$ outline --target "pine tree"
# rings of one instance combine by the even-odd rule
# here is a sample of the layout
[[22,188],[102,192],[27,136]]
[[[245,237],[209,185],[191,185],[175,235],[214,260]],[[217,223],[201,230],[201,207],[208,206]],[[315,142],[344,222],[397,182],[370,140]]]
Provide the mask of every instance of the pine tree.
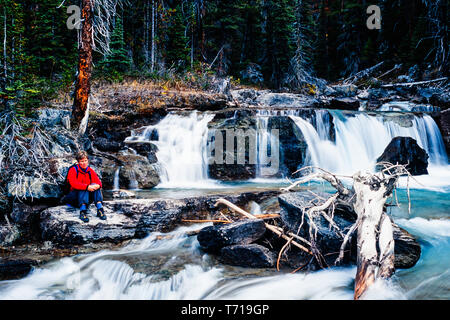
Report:
[[184,69],[188,60],[189,49],[187,45],[188,40],[185,34],[185,28],[184,21],[181,9],[181,6],[178,6],[170,11],[171,16],[170,17],[169,24],[167,32],[166,53],[166,59],[169,66],[174,66],[177,71],[180,71]]
[[131,63],[130,59],[125,48],[124,35],[124,31],[121,17],[117,14],[115,21],[115,25],[111,36],[110,47],[110,52],[106,55],[104,60],[100,64],[101,68],[107,73],[114,74],[123,73],[129,70]]
[[265,3],[264,9],[266,16],[266,28],[265,33],[266,39],[265,43],[266,47],[266,62],[263,69],[266,74],[265,78],[269,80],[270,84],[277,89],[281,88],[285,74],[288,69],[290,61],[294,54],[294,24],[295,20],[294,9],[295,3],[290,0],[270,0]]

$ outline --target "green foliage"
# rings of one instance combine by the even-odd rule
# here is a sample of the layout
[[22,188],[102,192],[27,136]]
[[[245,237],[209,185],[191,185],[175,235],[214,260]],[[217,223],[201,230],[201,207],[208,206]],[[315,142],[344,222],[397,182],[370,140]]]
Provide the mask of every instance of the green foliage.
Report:
[[107,78],[117,81],[121,79],[121,74],[129,70],[131,63],[126,51],[125,47],[123,26],[121,17],[117,14],[115,21],[115,26],[113,32],[111,36],[110,47],[110,52],[105,56],[104,60],[99,63],[100,69],[105,73]]
[[2,46],[1,50],[2,76],[3,81],[0,81],[0,96],[3,107],[15,111],[18,116],[28,116],[45,101],[54,97],[58,90],[65,87],[73,80],[76,58],[76,34],[71,34],[65,25],[67,17],[64,7],[58,9],[60,2],[56,0],[51,0],[39,3],[29,3],[29,1],[21,1],[1,0],[0,18],[2,30],[2,43],[5,39],[4,35],[6,30],[6,59],[4,59],[5,53]]
[[[249,64],[260,65],[266,87],[282,88],[287,74],[292,73],[290,61],[297,61],[300,67],[315,75],[333,81],[384,61],[389,65],[401,63],[407,68],[413,65],[435,64],[437,54],[436,43],[441,40],[448,55],[448,0],[425,1],[421,0],[378,0],[371,3],[380,6],[382,15],[382,30],[370,30],[366,27],[368,2],[354,0],[338,1],[314,0],[192,0],[178,1],[156,0],[137,0],[125,2],[122,12],[116,12],[116,19],[110,43],[110,52],[106,56],[94,55],[94,76],[120,82],[129,75],[165,81],[175,78],[191,86],[209,88],[210,72],[239,79]],[[0,45],[0,103],[20,114],[28,114],[61,91],[71,89],[77,65],[77,30],[67,30],[67,7],[79,1],[67,1],[59,8],[61,0],[36,1],[22,0],[0,0],[0,30],[1,40],[6,30],[6,53]],[[152,17],[155,29],[154,68],[151,72],[148,60],[152,42],[151,37]],[[436,6],[437,16],[430,16],[431,4]],[[448,57],[446,65],[442,62],[442,73],[448,73]]]
[[172,66],[178,71],[183,70],[186,66],[189,50],[187,46],[187,38],[185,35],[185,27],[182,13],[180,4],[174,9],[169,10],[169,18],[167,34],[166,48],[166,54],[167,64],[169,67]]

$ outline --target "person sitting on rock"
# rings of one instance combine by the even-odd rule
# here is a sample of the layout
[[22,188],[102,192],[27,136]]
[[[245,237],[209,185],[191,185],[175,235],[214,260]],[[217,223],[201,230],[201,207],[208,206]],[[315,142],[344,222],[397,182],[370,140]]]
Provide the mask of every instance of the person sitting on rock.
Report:
[[76,207],[80,209],[80,219],[84,222],[89,222],[89,218],[87,216],[88,205],[94,202],[97,208],[97,216],[102,220],[106,220],[106,216],[103,207],[103,198],[101,190],[102,184],[97,174],[89,165],[88,154],[84,151],[80,151],[76,155],[77,164],[71,167],[68,172],[67,180],[70,185],[70,191],[67,195],[64,200],[69,205]]

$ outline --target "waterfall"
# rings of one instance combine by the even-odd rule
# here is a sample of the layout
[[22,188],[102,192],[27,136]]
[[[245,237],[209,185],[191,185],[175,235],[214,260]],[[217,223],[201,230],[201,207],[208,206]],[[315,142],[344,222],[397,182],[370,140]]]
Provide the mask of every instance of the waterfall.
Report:
[[257,147],[256,145],[257,151],[257,174],[256,172],[257,177],[263,176],[263,171],[264,165],[268,163],[268,145],[271,139],[270,133],[268,130],[268,125],[269,117],[257,117]]
[[[383,152],[392,139],[397,136],[405,136],[414,138],[420,146],[428,153],[430,165],[435,166],[446,166],[448,162],[443,141],[437,125],[429,115],[414,116],[411,127],[403,127],[394,121],[383,121],[382,116],[371,116],[362,113],[347,117],[338,111],[329,111],[333,116],[335,131],[335,142],[331,141],[330,137],[325,135],[326,130],[318,130],[308,121],[296,116],[290,116],[302,132],[308,147],[308,157],[306,165],[313,165],[339,174],[352,174],[358,170],[368,169],[375,164],[376,160]],[[316,113],[317,123],[327,123],[319,120],[326,113]]]
[[118,191],[120,188],[119,179],[120,167],[118,167],[115,171],[114,175],[113,186],[113,191]]
[[213,180],[208,179],[208,163],[206,143],[207,142],[208,122],[212,120],[214,114],[202,113],[195,111],[187,115],[171,113],[161,120],[158,124],[146,127],[140,134],[127,138],[134,141],[149,141],[155,137],[157,132],[158,141],[151,140],[158,148],[156,155],[161,166],[160,171],[161,183],[156,187],[171,188],[214,187],[215,184]]

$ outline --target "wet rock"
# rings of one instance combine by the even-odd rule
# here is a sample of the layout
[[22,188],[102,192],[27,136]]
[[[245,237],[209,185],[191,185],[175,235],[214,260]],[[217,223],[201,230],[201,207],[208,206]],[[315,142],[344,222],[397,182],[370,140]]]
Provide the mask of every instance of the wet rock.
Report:
[[360,106],[360,102],[357,98],[349,97],[346,97],[342,98],[333,98],[326,107],[330,109],[348,110],[352,110],[356,111],[358,110]]
[[12,212],[10,214],[11,222],[15,224],[19,228],[22,235],[21,237],[21,241],[28,240],[35,240],[35,236],[39,233],[38,228],[40,216],[41,212],[49,207],[48,205],[29,205],[24,203],[16,202],[13,206]]
[[[338,255],[343,239],[322,215],[315,217],[310,221],[307,215],[304,216],[303,225],[301,225],[302,221],[302,212],[311,206],[311,203],[317,196],[304,192],[282,194],[278,198],[281,209],[280,214],[282,222],[288,229],[306,239],[310,238],[309,233],[309,229],[312,223],[317,226],[317,240],[316,245],[322,253],[332,253],[324,257],[328,265],[333,265]],[[344,234],[350,229],[356,219],[356,214],[347,210],[347,208],[337,205],[334,214],[334,220]],[[318,194],[326,199],[330,196],[324,194]]]
[[133,192],[128,190],[124,190],[120,189],[121,190],[117,190],[113,191],[112,196],[113,199],[131,199],[136,197],[136,194]]
[[[427,168],[428,164],[428,155],[425,150],[420,147],[417,143],[415,139],[408,137],[395,137],[389,144],[384,151],[382,155],[378,157],[377,162],[388,162],[394,164],[399,164],[406,165],[407,170],[413,175],[419,175],[428,174]],[[376,167],[379,171],[382,167],[382,166]]]
[[227,246],[221,249],[219,258],[223,263],[236,266],[256,268],[271,268],[276,265],[277,257],[276,253],[263,246],[256,244],[249,244],[245,245],[237,245]]
[[36,261],[29,259],[16,259],[12,260],[8,259],[0,259],[0,280],[4,280],[17,279],[21,278],[27,275],[37,263]]
[[0,247],[9,246],[15,243],[20,237],[20,232],[17,226],[13,224],[0,224]]
[[[150,142],[147,141],[143,142],[129,141],[131,142],[127,142],[127,146],[128,146],[134,150],[139,154],[144,156],[149,160],[150,164],[153,164],[158,162],[158,160],[156,156],[156,152],[158,151],[158,147],[154,144]],[[154,131],[157,135],[157,130],[153,131],[152,131],[151,135],[154,135]]]
[[416,241],[414,237],[405,230],[400,228],[394,223],[392,223],[393,227],[393,235],[395,243],[394,246],[394,254],[395,258],[394,263],[395,268],[400,268],[404,269],[411,268],[417,263],[420,257],[421,253],[421,249],[420,244]]
[[266,228],[263,220],[259,219],[255,219],[253,220],[245,220],[221,225],[205,227],[200,232],[197,237],[198,240],[203,251],[208,252],[217,252],[223,247],[236,244],[248,244],[257,240],[263,236],[266,230]]
[[[208,125],[209,130],[208,147],[214,153],[207,153],[212,155],[208,165],[208,174],[210,178],[224,181],[247,180],[256,177],[256,161],[251,162],[250,152],[255,152],[254,148],[256,145],[256,120],[246,112],[242,112],[238,110],[229,118],[223,119],[219,116],[214,118]],[[220,150],[220,145],[215,145],[220,142],[219,138],[222,138],[222,156],[216,156],[215,150]],[[231,137],[233,134],[237,139],[228,139],[233,145],[227,144],[227,136]],[[243,161],[238,159],[238,153],[243,155]],[[247,140],[244,136],[248,136]]]
[[304,162],[306,156],[307,144],[302,133],[293,120],[286,116],[275,116],[269,118],[268,125],[268,130],[270,131],[275,129],[278,130],[280,151],[279,156],[279,168],[277,176],[279,177],[284,176],[289,176],[299,168]]
[[93,142],[93,144],[98,150],[106,152],[117,152],[123,147],[123,143],[113,140],[108,139],[103,137],[97,137]]
[[117,157],[123,164],[119,174],[119,185],[125,187],[132,189],[140,188],[141,189],[147,189],[152,188],[160,183],[160,179],[156,164],[151,164],[148,158],[141,155],[125,154],[127,155],[118,155]]

